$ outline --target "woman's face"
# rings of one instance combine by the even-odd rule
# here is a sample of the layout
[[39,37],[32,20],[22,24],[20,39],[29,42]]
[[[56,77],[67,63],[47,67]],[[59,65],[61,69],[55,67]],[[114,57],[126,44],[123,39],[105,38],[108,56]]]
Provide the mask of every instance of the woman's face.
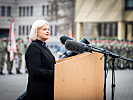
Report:
[[50,25],[46,24],[44,26],[39,29],[38,28],[37,35],[37,39],[38,39],[44,42],[45,41],[48,39],[49,39],[50,32],[49,31],[49,26]]

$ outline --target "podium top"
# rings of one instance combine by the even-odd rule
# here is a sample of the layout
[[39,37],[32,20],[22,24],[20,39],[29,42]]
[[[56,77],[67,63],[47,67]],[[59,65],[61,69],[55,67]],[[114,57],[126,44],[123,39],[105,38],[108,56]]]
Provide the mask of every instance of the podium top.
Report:
[[101,54],[101,58],[103,55],[103,54],[96,52],[93,51],[92,53],[88,52],[83,53],[75,56],[72,56],[67,58],[61,59],[56,61],[56,64],[66,61],[72,59],[79,57],[86,56],[87,55],[100,54]]

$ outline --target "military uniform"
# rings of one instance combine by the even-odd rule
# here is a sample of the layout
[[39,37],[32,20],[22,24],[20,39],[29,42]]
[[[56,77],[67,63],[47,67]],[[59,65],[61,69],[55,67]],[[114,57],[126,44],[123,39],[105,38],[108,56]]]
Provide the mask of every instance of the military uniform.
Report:
[[[128,45],[129,47],[129,49],[128,58],[133,59],[133,42],[131,40]],[[129,66],[129,69],[133,69],[133,62],[128,61],[130,62],[128,62]]]
[[27,49],[31,42],[30,42],[29,38],[27,38],[27,42],[25,44],[25,51]]
[[6,61],[5,57],[7,52],[7,46],[5,41],[2,39],[4,39],[3,37],[0,41],[0,74],[3,74],[2,69],[3,71],[4,65],[4,64]]
[[23,44],[22,40],[19,39],[17,42],[17,54],[16,54],[18,57],[18,68],[17,66],[16,70],[18,74],[21,73],[20,71],[22,64],[22,56],[25,52],[25,48],[26,50],[24,43]]

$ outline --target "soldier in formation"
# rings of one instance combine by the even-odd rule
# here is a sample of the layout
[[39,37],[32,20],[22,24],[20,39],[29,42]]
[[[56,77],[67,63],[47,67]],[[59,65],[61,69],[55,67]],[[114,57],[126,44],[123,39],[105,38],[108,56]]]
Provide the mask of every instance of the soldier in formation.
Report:
[[[25,52],[28,47],[30,43],[29,39],[27,37],[27,40],[25,44],[21,38],[18,39],[16,45],[17,49],[17,53],[15,53],[13,61],[10,61],[10,53],[7,49],[7,40],[5,39],[6,38],[1,36],[0,39],[0,75],[3,75],[7,73],[3,73],[4,66],[8,65],[7,66],[7,69],[6,69],[8,74],[12,74],[15,72],[12,72],[14,64],[17,64],[15,65],[15,69],[17,73],[17,74],[21,74],[21,71],[20,70],[22,66],[23,57],[22,57],[25,53]],[[15,62],[15,63],[12,62],[16,61]],[[25,64],[25,61],[24,62]]]
[[[119,55],[122,56],[133,59],[133,41],[122,40],[114,39],[111,40],[107,39],[95,40],[97,39],[91,39],[90,44],[93,46],[100,48],[102,48],[109,51]],[[133,62],[132,62],[118,58],[116,58],[115,61],[115,69],[125,69],[130,68],[128,69],[133,69]],[[111,59],[110,55],[109,57],[108,55],[108,59]]]
[[3,72],[4,64],[6,63],[6,59],[7,47],[4,37],[1,37],[0,40],[0,74],[5,74]]
[[16,56],[18,56],[18,67],[16,69],[17,73],[20,74],[21,74],[20,70],[22,66],[22,60],[23,60],[22,56],[24,55],[26,48],[26,46],[21,38],[20,37],[17,41],[17,46],[16,44],[17,50]]

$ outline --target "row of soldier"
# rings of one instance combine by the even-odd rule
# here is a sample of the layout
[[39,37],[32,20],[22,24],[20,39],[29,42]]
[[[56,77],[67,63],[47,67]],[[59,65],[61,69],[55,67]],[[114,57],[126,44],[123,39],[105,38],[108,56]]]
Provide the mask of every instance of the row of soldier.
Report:
[[[14,60],[12,61],[10,61],[9,56],[9,52],[7,50],[7,44],[8,44],[4,37],[1,37],[0,40],[0,74],[3,74],[4,65],[7,64],[7,70],[9,74],[14,74],[12,73],[13,67],[13,65],[16,64],[15,69],[18,74],[22,72],[20,70],[22,66],[22,59],[27,47],[28,47],[29,43],[30,43],[28,37],[26,43],[24,43],[22,39],[17,39],[17,43],[16,45],[17,49],[17,53],[15,53],[14,58]],[[102,48],[112,52],[121,56],[122,56],[133,59],[133,41],[121,40],[114,39],[110,40],[105,39],[99,40],[94,39],[90,39],[90,43],[91,43],[90,45],[100,48]],[[115,61],[115,68],[118,69],[118,68],[121,69],[130,68],[128,69],[133,69],[133,62],[131,62],[121,59],[117,58]],[[109,59],[111,58],[109,57],[108,57]],[[14,64],[12,63],[15,62]]]
[[[10,59],[10,53],[7,49],[8,42],[6,38],[4,37],[0,37],[0,74],[4,74],[8,73],[6,74],[11,74],[15,73],[20,74],[23,72],[19,70],[23,69],[22,68],[22,60],[24,59],[23,55],[24,56],[27,46],[28,48],[29,42],[28,38],[27,37],[27,41],[25,44],[21,38],[20,38],[16,40],[16,47],[17,51],[18,52],[14,53],[14,58],[11,62]],[[15,70],[13,73],[13,69]],[[5,69],[6,71],[6,72],[4,71]],[[25,69],[25,71],[24,74],[26,71]],[[24,65],[23,67],[25,67]]]
[[[99,47],[97,48],[102,48],[109,51],[121,56],[127,57],[128,58],[133,59],[133,41],[124,40],[112,39],[113,40],[105,39],[98,40],[94,39],[91,39],[90,41],[92,46]],[[116,58],[115,61],[115,69],[125,69],[130,68],[128,69],[133,69],[133,62],[132,62],[118,58]],[[108,57],[108,61],[110,58],[112,57]],[[108,67],[110,67],[109,65]]]

